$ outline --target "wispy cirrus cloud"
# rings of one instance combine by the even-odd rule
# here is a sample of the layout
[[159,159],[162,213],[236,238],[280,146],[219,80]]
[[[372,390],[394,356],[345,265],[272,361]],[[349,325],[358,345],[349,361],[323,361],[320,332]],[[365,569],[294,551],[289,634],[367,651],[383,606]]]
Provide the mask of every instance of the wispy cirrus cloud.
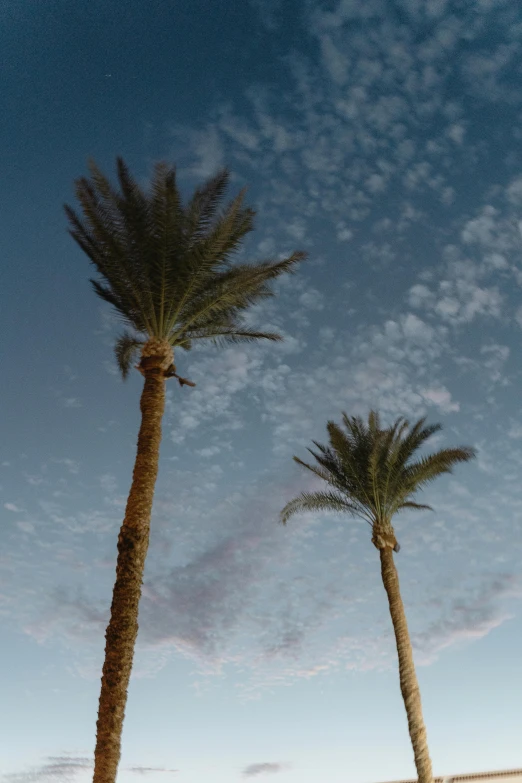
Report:
[[271,774],[275,774],[283,771],[289,768],[290,765],[286,763],[276,762],[263,762],[251,764],[244,768],[242,773],[244,777],[256,777],[260,775]]
[[[56,756],[49,756],[38,766],[34,766],[21,772],[2,774],[2,781],[6,783],[54,783],[54,781],[63,781],[63,783],[77,783],[83,776],[83,772],[92,772],[94,765],[93,760],[89,757],[72,754],[64,754]],[[180,770],[163,767],[135,766],[131,767],[122,767],[121,771],[133,773],[143,776],[152,775],[156,773],[176,773]]]
[[9,773],[3,775],[2,780],[6,783],[41,783],[52,783],[55,781],[63,781],[63,783],[76,783],[80,774],[85,771],[91,771],[93,768],[93,763],[91,759],[82,756],[66,755],[50,756],[38,767],[33,767],[25,772]]
[[173,769],[161,767],[153,767],[137,766],[131,767],[125,768],[125,772],[126,771],[142,775],[147,775],[151,773],[176,773],[180,771],[177,769]]

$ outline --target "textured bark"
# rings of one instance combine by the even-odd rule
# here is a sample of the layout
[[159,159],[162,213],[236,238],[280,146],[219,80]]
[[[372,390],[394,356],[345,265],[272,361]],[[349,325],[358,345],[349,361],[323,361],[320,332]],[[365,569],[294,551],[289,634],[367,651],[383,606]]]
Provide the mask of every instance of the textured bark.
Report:
[[426,731],[423,719],[420,692],[415,670],[410,640],[403,603],[401,597],[398,576],[391,548],[387,546],[380,549],[381,573],[384,586],[387,594],[396,641],[399,663],[400,687],[406,710],[410,737],[413,748],[416,768],[418,776],[418,783],[433,783],[433,777],[431,761],[428,748]]
[[127,503],[125,517],[118,537],[118,554],[110,620],[106,633],[106,643],[99,706],[93,783],[115,783],[121,752],[121,737],[129,682],[133,660],[135,643],[138,631],[138,612],[145,561],[149,542],[150,521],[155,485],[158,469],[161,434],[161,425],[165,402],[165,382],[161,364],[158,360],[155,367],[146,366],[144,387],[141,395],[140,406],[142,416],[132,483]]

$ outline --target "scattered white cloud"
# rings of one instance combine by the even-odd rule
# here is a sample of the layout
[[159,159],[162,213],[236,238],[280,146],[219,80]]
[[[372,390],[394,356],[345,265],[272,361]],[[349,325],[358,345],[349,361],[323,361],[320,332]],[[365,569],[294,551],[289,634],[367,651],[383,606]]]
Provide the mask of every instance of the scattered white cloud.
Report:
[[8,503],[4,503],[4,508],[8,511],[15,513],[21,513],[22,509],[17,505],[13,503],[7,502]]
[[459,402],[452,401],[450,392],[444,387],[438,387],[436,388],[428,388],[420,391],[422,397],[426,400],[432,403],[439,408],[442,413],[451,413],[458,412],[460,408]]
[[508,346],[496,344],[488,344],[481,347],[480,351],[483,358],[482,365],[487,371],[492,382],[499,382],[503,385],[507,385],[509,382],[503,374],[505,364],[510,354],[510,350]]
[[220,446],[214,445],[200,449],[196,452],[198,455],[206,459],[215,456],[220,453],[222,449]]
[[191,151],[191,160],[183,166],[183,170],[192,177],[205,180],[214,175],[225,163],[225,145],[223,135],[218,129],[215,123],[211,123],[203,130],[188,129],[178,125],[170,130],[175,143],[176,149],[189,147]]
[[22,531],[26,533],[33,533],[35,530],[35,526],[31,522],[25,521],[19,521],[16,523],[18,528]]
[[74,397],[66,397],[68,398],[63,398],[61,401],[62,405],[67,408],[77,408],[82,407],[82,403],[81,402],[78,398]]
[[522,438],[522,422],[511,421],[510,427],[507,431],[508,437],[514,439],[518,439]]
[[353,237],[353,231],[347,227],[345,221],[341,221],[336,225],[337,231],[337,239],[341,242],[350,241]]
[[320,311],[324,309],[324,296],[315,288],[310,287],[303,293],[302,293],[298,300],[301,305],[306,309]]
[[462,145],[464,140],[465,130],[464,125],[456,123],[451,125],[447,130],[447,136],[458,145]]
[[426,285],[420,284],[416,284],[410,288],[409,295],[409,302],[412,307],[420,309],[424,308],[429,303],[433,302],[434,295],[430,289]]
[[76,460],[69,458],[63,458],[59,459],[52,459],[52,463],[64,465],[67,468],[68,472],[74,475],[78,474],[80,467],[80,463]]
[[345,51],[339,50],[334,43],[331,36],[324,32],[319,38],[323,62],[326,69],[334,83],[340,86],[344,86],[348,80],[349,64],[349,59]]
[[[313,56],[294,51],[281,54],[281,64],[291,75],[295,83],[281,95],[265,84],[252,84],[244,91],[251,108],[239,111],[229,102],[215,107],[212,118],[202,130],[176,128],[174,134],[194,158],[185,170],[209,176],[212,160],[215,168],[226,157],[236,162],[236,168],[262,170],[266,184],[259,208],[279,233],[287,232],[299,242],[304,238],[301,227],[295,227],[282,205],[292,204],[295,215],[347,223],[337,231],[340,242],[353,237],[353,226],[368,216],[373,206],[383,206],[393,213],[398,205],[387,197],[400,183],[418,196],[430,196],[449,208],[457,198],[454,184],[455,154],[473,176],[479,151],[483,154],[487,138],[474,134],[477,97],[509,111],[522,101],[503,76],[515,68],[520,37],[492,6],[481,13],[447,14],[444,0],[432,3],[424,13],[405,12],[424,25],[424,35],[418,39],[409,25],[400,24],[390,5],[378,0],[361,3],[342,0],[334,11],[309,3],[304,8],[299,22],[316,48]],[[266,28],[277,29],[276,19],[283,7],[253,0]],[[458,101],[451,97],[455,75],[448,62],[457,57],[464,86]],[[485,20],[501,34],[484,39]],[[517,39],[505,44],[505,36]],[[516,199],[516,186],[510,191]]]
[[515,320],[518,325],[522,328],[522,306],[520,306],[516,311],[515,316]]

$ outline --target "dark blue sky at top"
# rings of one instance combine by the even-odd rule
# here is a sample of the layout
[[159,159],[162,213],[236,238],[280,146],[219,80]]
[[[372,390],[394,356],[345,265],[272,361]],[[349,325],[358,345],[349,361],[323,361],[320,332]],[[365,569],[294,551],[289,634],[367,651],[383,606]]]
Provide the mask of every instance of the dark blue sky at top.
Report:
[[[281,95],[293,84],[290,73],[281,63],[294,48],[308,55],[317,44],[303,34],[299,2],[274,3],[279,26],[266,30],[251,4],[235,2],[131,2],[119,5],[103,2],[9,2],[4,4],[0,43],[3,64],[0,97],[0,141],[3,157],[1,191],[4,224],[10,228],[1,238],[15,252],[32,241],[41,256],[42,241],[64,236],[61,203],[71,198],[71,181],[85,170],[86,158],[92,156],[109,171],[117,154],[122,154],[136,173],[144,173],[144,161],[166,156],[168,126],[178,122],[195,126],[220,103],[230,101],[238,111],[242,109],[244,89],[256,83],[276,84]],[[506,134],[512,135],[510,104],[481,101],[476,95],[467,107],[471,112],[470,140],[484,139],[483,155],[479,161],[468,160],[468,176],[475,181],[475,191],[499,171],[499,161],[513,170],[522,163],[521,154],[511,147],[508,161],[497,159],[506,146]],[[404,25],[410,39],[419,42],[430,34],[433,24],[429,20],[413,25],[399,2],[389,2],[389,20]],[[446,99],[462,99],[465,92],[458,76],[456,60],[447,63]],[[521,75],[520,70],[506,73],[505,90],[517,91]],[[373,20],[359,20],[352,25],[359,35],[368,36],[374,29]],[[493,45],[498,31],[490,24],[483,32],[483,39]],[[468,2],[455,2],[452,12],[467,12]],[[462,55],[478,42],[459,41]],[[513,22],[520,21],[517,7],[512,4]],[[433,118],[427,118],[427,128],[433,129]],[[505,11],[501,36],[505,36]],[[499,119],[506,117],[505,129]]]
[[[189,4],[166,2],[130,2],[122,5],[103,2],[6,3],[0,28],[0,48],[3,65],[0,93],[0,145],[2,161],[0,184],[1,223],[0,244],[2,271],[2,332],[16,334],[23,348],[10,362],[13,373],[7,389],[10,404],[16,409],[18,382],[52,384],[54,371],[48,372],[50,354],[59,348],[64,363],[73,362],[75,355],[92,349],[92,332],[81,325],[97,318],[98,306],[86,280],[93,272],[68,235],[62,203],[74,203],[73,179],[85,173],[87,159],[91,156],[113,177],[115,155],[122,155],[138,176],[146,175],[152,159],[163,158],[168,147],[168,124],[178,121],[197,123],[214,101],[241,97],[242,90],[253,78],[277,75],[277,37],[266,38],[255,13],[247,6],[236,2],[205,3],[196,1]],[[17,432],[26,446],[28,437],[38,449],[37,412],[50,403],[49,415],[56,417],[51,400],[40,399],[24,409],[24,423],[17,421]],[[74,333],[62,334],[66,322],[78,325]],[[285,35],[299,28],[294,22]]]
[[[102,361],[110,354],[106,346],[92,343],[99,307],[86,282],[93,270],[68,236],[62,203],[74,203],[73,179],[84,173],[90,155],[112,176],[115,156],[121,154],[139,177],[147,175],[154,160],[168,156],[173,147],[170,128],[179,123],[189,128],[201,126],[224,103],[248,112],[245,89],[269,84],[283,101],[294,82],[286,62],[294,52],[314,57],[318,42],[304,33],[300,3],[274,3],[274,25],[263,24],[254,4],[235,2],[134,2],[116,4],[97,2],[6,3],[0,35],[4,77],[0,91],[0,146],[3,162],[0,182],[2,283],[5,304],[2,313],[2,330],[17,335],[21,349],[10,358],[9,401],[16,410],[18,378],[52,387],[55,370],[47,351],[54,352],[63,364],[74,364],[78,354]],[[518,106],[508,98],[520,83],[520,67],[503,75],[504,101],[483,100],[462,85],[456,58],[446,63],[445,99],[457,98],[465,104],[471,153],[451,160],[452,174],[461,181],[453,211],[460,220],[478,206],[487,185],[507,182],[521,166],[520,141],[512,137]],[[452,216],[445,207],[431,201],[426,219],[412,225],[395,264],[394,274],[383,276],[383,295],[389,299],[404,288],[417,265],[436,260],[442,242],[451,240]],[[419,42],[430,37],[434,23],[428,18],[412,20],[400,2],[390,2],[387,7],[390,24],[402,26],[407,40]],[[468,43],[463,37],[458,50],[464,57],[470,47],[497,46],[506,36],[506,17],[519,23],[519,10],[515,4],[502,9],[502,26],[497,29],[491,14],[480,38]],[[381,304],[371,289],[378,286],[378,266],[365,265],[355,258],[350,261],[368,298],[371,319]],[[18,433],[35,436],[43,421],[59,420],[51,398],[37,401],[39,406],[49,404],[49,419],[32,420],[27,408]],[[311,219],[312,257],[331,241],[331,226]],[[335,265],[330,263],[321,278],[326,290],[336,291],[337,270],[348,263],[345,249]],[[376,34],[375,20],[360,18],[353,22],[353,41]],[[391,212],[399,191],[390,184],[382,209]],[[452,3],[453,14],[471,14],[469,2]],[[249,196],[255,207],[257,188],[246,170],[241,173],[250,186]],[[298,119],[298,101],[287,102],[288,117]],[[433,124],[443,120],[427,116],[426,131],[434,132]],[[437,225],[437,237],[431,241],[431,224]],[[378,219],[379,205],[372,210],[371,221]],[[89,395],[89,377],[83,380],[84,392]],[[423,136],[422,119],[418,119],[418,136]],[[86,415],[83,426],[91,426]],[[364,221],[357,227],[364,233]]]
[[[87,158],[92,156],[112,177],[115,155],[122,155],[138,176],[146,175],[151,160],[164,157],[168,142],[167,126],[174,121],[197,123],[214,101],[238,97],[250,79],[277,73],[277,39],[264,37],[255,13],[242,3],[226,2],[211,4],[196,1],[189,3],[156,2],[116,4],[101,2],[6,3],[0,33],[0,48],[3,65],[0,93],[0,147],[3,161],[0,188],[3,229],[0,236],[3,290],[7,295],[6,323],[28,338],[34,328],[16,303],[20,296],[32,305],[29,311],[36,322],[44,322],[49,341],[66,316],[68,308],[93,311],[81,277],[76,273],[79,264],[89,267],[68,236],[61,204],[73,201],[73,179],[85,173]],[[53,290],[62,290],[68,289],[54,312],[49,312],[48,302]]]
[[[241,112],[246,87],[259,83],[275,84],[280,95],[292,86],[290,71],[281,64],[294,48],[311,54],[316,42],[303,35],[298,3],[290,2],[273,6],[279,25],[267,30],[253,6],[237,2],[131,2],[116,5],[99,0],[95,2],[29,2],[4,4],[0,38],[3,66],[0,94],[0,146],[3,161],[0,181],[2,284],[4,297],[3,332],[17,333],[21,349],[11,360],[11,402],[16,403],[18,378],[52,384],[48,350],[59,349],[64,363],[72,363],[78,352],[93,351],[92,334],[80,324],[91,322],[98,308],[85,280],[92,270],[67,235],[62,203],[73,201],[72,180],[84,172],[89,155],[112,175],[115,155],[121,154],[139,176],[145,175],[153,159],[164,157],[170,146],[169,127],[176,123],[198,126],[220,103],[229,102]],[[487,137],[480,161],[468,161],[463,177],[469,179],[470,187],[461,189],[459,213],[474,206],[472,194],[481,191],[480,180],[491,182],[492,171],[509,176],[505,160],[499,159],[506,141],[494,102],[482,105],[476,96],[470,138]],[[420,38],[429,31],[429,22],[412,27],[398,3],[390,3],[390,20],[404,24],[409,36]],[[397,270],[411,274],[411,254],[423,239],[422,226],[415,226]],[[317,225],[317,245],[329,237],[330,227]],[[372,19],[356,23],[360,34],[369,34],[373,27]],[[461,98],[461,84],[449,80],[446,88]],[[76,332],[63,335],[64,323],[77,324]],[[23,417],[28,431],[34,426],[29,412]],[[373,270],[358,269],[363,279],[375,275]],[[495,26],[488,27],[483,36],[495,37]],[[505,102],[497,108],[508,115],[511,109]],[[507,86],[515,86],[517,74],[511,74]],[[511,153],[513,169],[521,156]],[[393,186],[387,194],[388,203],[394,199]],[[36,334],[41,341],[38,350],[33,349]],[[427,246],[422,255],[434,251]],[[494,122],[493,133],[486,127]],[[251,193],[255,204],[255,184]]]

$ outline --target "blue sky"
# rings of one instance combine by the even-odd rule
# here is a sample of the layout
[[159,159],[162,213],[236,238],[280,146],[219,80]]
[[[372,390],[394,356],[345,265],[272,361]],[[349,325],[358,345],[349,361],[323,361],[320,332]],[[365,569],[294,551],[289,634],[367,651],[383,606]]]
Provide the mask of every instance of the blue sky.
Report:
[[326,421],[379,408],[386,420],[424,415],[445,425],[433,445],[476,445],[479,457],[423,494],[436,512],[400,516],[395,526],[402,550],[396,559],[410,627],[435,775],[520,766],[522,486],[522,359],[522,10],[514,0],[386,0],[202,2],[46,2],[5,0],[0,31],[4,67],[0,131],[3,376],[2,390],[0,600],[2,651],[1,783],[90,780],[105,631],[114,577],[117,535],[130,482],[139,417],[140,375],[121,384],[111,353],[118,322],[87,284],[93,269],[67,234],[62,203],[74,203],[72,180],[85,173],[89,155],[113,177],[115,156],[121,154],[144,184],[158,158],[175,163],[185,195],[225,163],[232,170],[231,193],[248,184],[247,201],[257,209],[256,226],[240,257],[262,259],[304,248],[310,256],[297,275],[277,283],[277,297],[249,312],[249,322],[284,333],[283,344],[203,348],[176,357],[180,373],[198,383],[195,389],[170,385],[140,617],[140,630],[125,722],[119,782],[231,783],[240,779],[292,783],[369,783],[415,776],[398,676],[396,654],[377,553],[364,523],[332,516],[305,515],[279,526],[278,511],[310,482],[290,457],[326,436]]

